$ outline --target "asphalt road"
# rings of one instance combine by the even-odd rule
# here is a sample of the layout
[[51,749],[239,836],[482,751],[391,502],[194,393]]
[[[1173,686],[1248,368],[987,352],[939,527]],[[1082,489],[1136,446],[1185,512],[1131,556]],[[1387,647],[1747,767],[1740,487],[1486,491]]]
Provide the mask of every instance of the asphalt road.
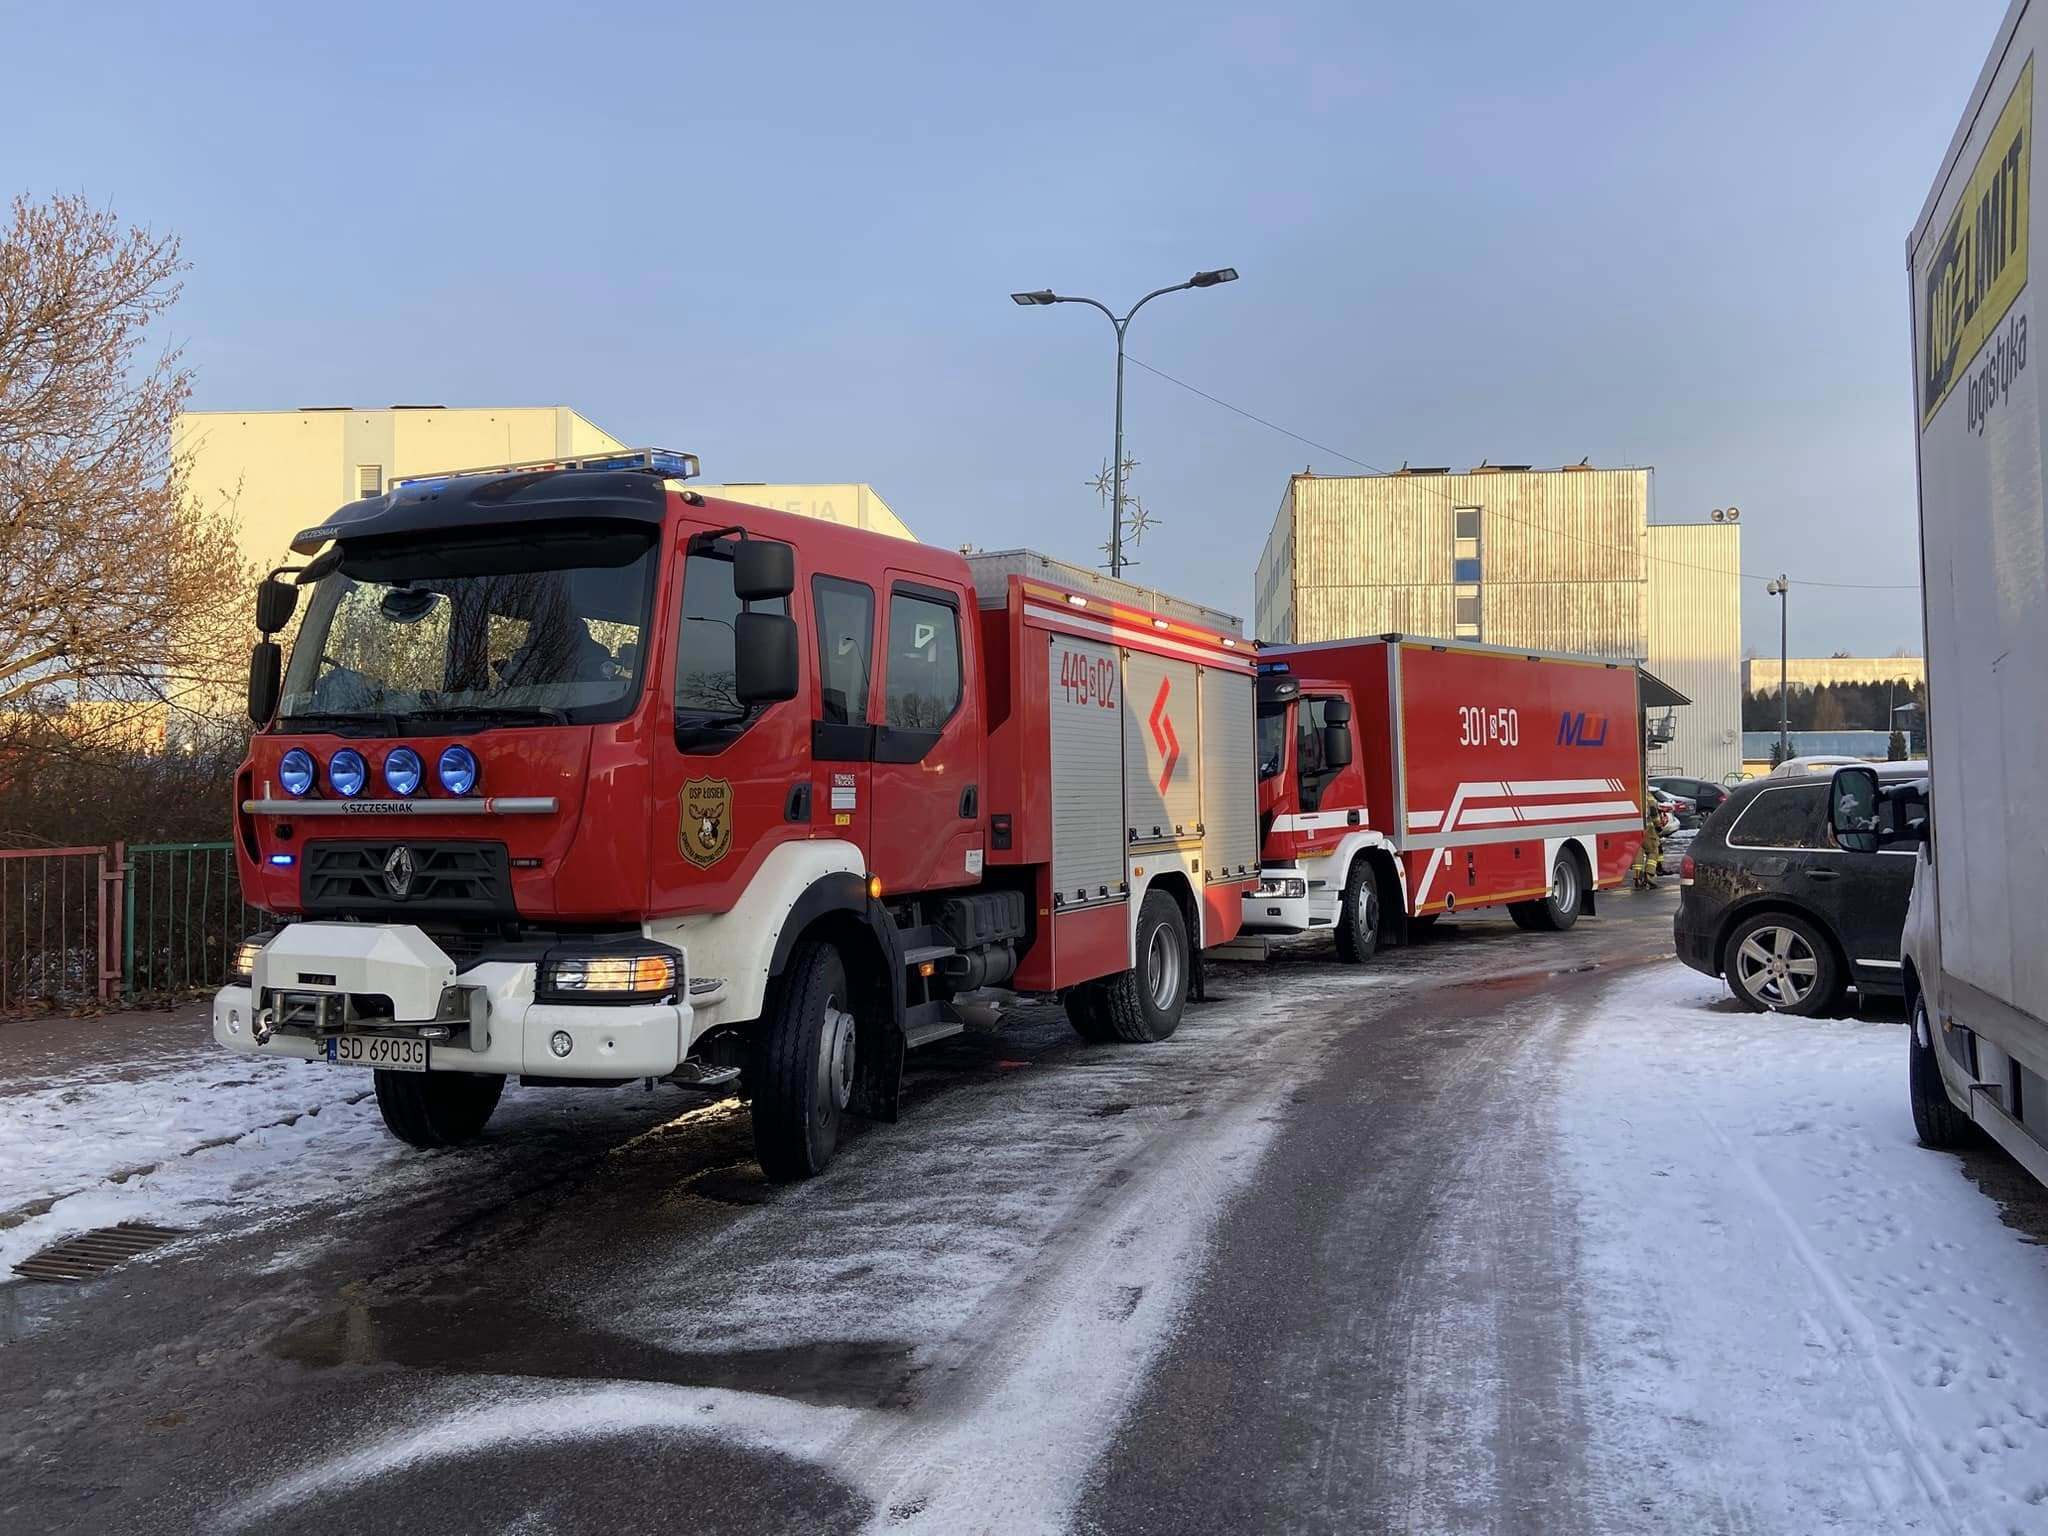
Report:
[[1587,1529],[1574,1384],[1581,1366],[1570,1232],[1543,1116],[1575,1007],[1668,953],[1672,895],[1604,896],[1605,916],[1555,937],[1470,918],[1358,971],[1313,947],[1261,966],[1224,965],[1175,1040],[1156,1047],[1086,1047],[1045,1007],[920,1056],[901,1123],[862,1129],[822,1180],[776,1190],[753,1171],[744,1109],[628,1089],[589,1098],[589,1112],[522,1119],[515,1091],[482,1149],[403,1159],[376,1176],[303,1158],[249,1174],[290,1180],[291,1201],[266,1220],[224,1225],[80,1288],[0,1285],[0,1531],[817,1531]]

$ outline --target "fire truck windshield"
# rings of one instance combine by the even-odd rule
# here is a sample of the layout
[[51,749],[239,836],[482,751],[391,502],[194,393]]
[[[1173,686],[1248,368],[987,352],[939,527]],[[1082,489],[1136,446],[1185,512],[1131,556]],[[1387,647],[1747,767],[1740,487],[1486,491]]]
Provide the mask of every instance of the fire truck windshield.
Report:
[[476,725],[582,723],[619,719],[630,711],[643,676],[655,560],[653,530],[596,524],[574,531],[499,531],[343,548],[338,567],[318,581],[287,672],[279,712],[280,724],[382,733],[437,720]]

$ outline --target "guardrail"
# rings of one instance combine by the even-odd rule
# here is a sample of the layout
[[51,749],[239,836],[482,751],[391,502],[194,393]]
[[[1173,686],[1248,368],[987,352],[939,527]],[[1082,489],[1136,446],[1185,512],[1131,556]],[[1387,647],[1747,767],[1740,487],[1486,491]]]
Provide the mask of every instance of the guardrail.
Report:
[[76,1007],[91,1002],[110,1002],[122,977],[119,914],[123,858],[120,844],[105,847],[71,847],[0,851],[0,1012]]

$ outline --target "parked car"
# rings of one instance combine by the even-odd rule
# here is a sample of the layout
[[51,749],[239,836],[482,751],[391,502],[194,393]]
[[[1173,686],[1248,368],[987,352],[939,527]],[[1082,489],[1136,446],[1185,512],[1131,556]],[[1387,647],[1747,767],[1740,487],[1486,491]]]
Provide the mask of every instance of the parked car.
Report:
[[1652,800],[1662,809],[1671,815],[1677,828],[1687,829],[1696,828],[1700,823],[1701,817],[1695,802],[1665,789],[1653,785],[1647,792]]
[[1817,754],[1790,758],[1770,769],[1770,777],[1792,777],[1814,775],[1825,777],[1831,774],[1836,767],[1856,764],[1866,761],[1854,756],[1831,754]]
[[[1903,989],[1899,948],[1915,862],[1909,847],[1862,853],[1840,847],[1829,826],[1828,777],[1771,776],[1732,790],[1723,808],[1697,833],[1680,864],[1681,901],[1673,925],[1678,956],[1691,967],[1724,978],[1735,998],[1749,1008],[1810,1016],[1832,1006],[1846,985],[1863,994],[1897,994]],[[1926,763],[1874,764],[1887,785],[1925,779]]]
[[1726,799],[1728,791],[1724,785],[1713,781],[1683,775],[1657,775],[1650,779],[1651,785],[1692,801],[1702,817],[1711,815]]
[[1677,875],[1681,873],[1683,862],[1697,836],[1696,830],[1675,830],[1660,837],[1658,875]]

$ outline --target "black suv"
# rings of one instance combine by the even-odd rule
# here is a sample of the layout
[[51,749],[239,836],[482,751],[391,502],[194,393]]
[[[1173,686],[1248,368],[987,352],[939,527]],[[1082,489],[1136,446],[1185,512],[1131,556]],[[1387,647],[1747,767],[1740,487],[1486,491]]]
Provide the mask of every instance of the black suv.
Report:
[[[1771,776],[1736,787],[1700,830],[1681,865],[1681,902],[1673,923],[1678,958],[1698,970],[1725,978],[1734,997],[1752,1009],[1810,1015],[1831,1007],[1846,984],[1864,994],[1897,994],[1902,990],[1899,943],[1913,878],[1915,850],[1909,846],[1864,853],[1840,848],[1829,828],[1829,776]],[[1926,764],[1891,763],[1878,766],[1881,782],[1894,785],[1926,777]],[[1906,814],[1887,803],[1885,815]]]

